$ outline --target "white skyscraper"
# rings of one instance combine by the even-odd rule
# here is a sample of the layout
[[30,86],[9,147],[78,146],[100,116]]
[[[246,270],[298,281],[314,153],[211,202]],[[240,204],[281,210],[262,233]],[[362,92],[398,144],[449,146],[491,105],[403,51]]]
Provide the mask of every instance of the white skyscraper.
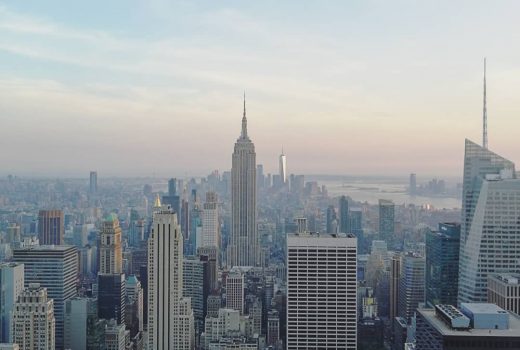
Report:
[[24,289],[18,298],[14,308],[12,326],[13,343],[17,343],[22,350],[55,350],[55,324],[53,300],[47,297],[47,289],[42,287],[37,283],[31,283],[28,288]]
[[279,157],[279,173],[282,184],[286,184],[287,183],[287,179],[286,158],[282,147],[282,152]]
[[489,274],[516,272],[520,272],[520,222],[518,218],[520,211],[520,179],[516,178],[514,163],[469,140],[466,140],[465,149],[461,232],[459,267],[459,279],[458,302],[485,302],[487,298],[487,282]]
[[160,201],[156,200],[152,229],[148,244],[148,348],[156,350],[167,350],[171,349],[182,350],[192,350],[194,345],[194,319],[190,298],[183,298],[183,238],[176,214],[167,206],[161,206]]
[[228,266],[257,266],[259,263],[259,242],[257,233],[256,212],[256,155],[254,145],[247,134],[247,123],[245,105],[245,98],[244,100],[244,109],[242,121],[242,129],[240,137],[236,141],[232,158],[231,185],[231,197],[232,215],[231,240],[228,252]]
[[236,310],[243,314],[244,312],[244,275],[240,272],[236,271],[232,271],[226,278],[226,308]]
[[24,265],[17,263],[5,263],[0,265],[0,343],[12,343],[12,339],[10,327],[13,309],[18,297],[22,292],[24,288]]
[[202,242],[200,247],[215,247],[220,248],[220,237],[219,222],[218,207],[217,194],[214,192],[206,192],[206,200],[203,205],[202,220]]
[[313,234],[305,232],[287,235],[287,350],[324,349],[356,349],[357,343],[356,335],[357,331],[357,284],[356,280],[357,260],[357,240],[353,235],[335,234]]

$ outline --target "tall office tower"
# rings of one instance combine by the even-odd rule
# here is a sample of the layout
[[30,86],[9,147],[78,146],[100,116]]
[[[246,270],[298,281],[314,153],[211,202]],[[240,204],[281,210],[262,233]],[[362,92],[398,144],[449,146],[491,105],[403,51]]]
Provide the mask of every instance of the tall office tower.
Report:
[[168,180],[168,194],[169,196],[173,196],[177,194],[177,180],[174,178],[172,178]]
[[191,303],[195,321],[195,326],[196,334],[200,334],[203,330],[203,326],[206,310],[207,298],[209,294],[209,271],[207,257],[203,257],[203,259],[193,256],[184,257],[183,264],[183,296],[191,299]]
[[20,242],[21,240],[21,226],[15,223],[11,223],[7,228],[7,235],[8,243],[12,244],[16,242]]
[[107,320],[114,319],[120,324],[125,324],[126,308],[126,279],[124,274],[98,274],[98,317]]
[[104,342],[105,321],[98,318],[97,311],[97,300],[94,298],[76,297],[68,300],[65,305],[64,338],[65,349],[82,350],[87,350],[100,349]]
[[219,252],[217,247],[199,247],[197,250],[197,255],[199,259],[207,261],[208,269],[209,290],[211,291],[215,290],[219,288],[218,282]]
[[516,178],[515,165],[510,161],[466,139],[464,167],[462,214],[460,252],[458,302],[482,302],[487,300],[487,282],[488,274],[495,273],[520,272],[520,222],[517,217],[520,210],[520,179]]
[[384,240],[387,242],[394,238],[395,230],[395,205],[392,200],[379,199],[379,231],[380,239]]
[[134,338],[139,332],[143,332],[144,326],[144,322],[143,318],[144,312],[143,308],[144,306],[144,298],[143,289],[140,282],[135,275],[127,276],[126,283],[126,310],[125,323],[130,332],[131,337]]
[[416,175],[415,173],[411,173],[410,175],[409,186],[409,194],[411,195],[415,195],[417,192],[417,188]]
[[283,185],[287,184],[287,172],[286,165],[287,167],[286,160],[286,156],[284,153],[283,149],[282,147],[282,152],[279,157],[279,170],[280,180]]
[[0,343],[13,343],[10,327],[12,314],[15,303],[22,292],[24,287],[24,265],[17,263],[4,263],[0,265]]
[[167,205],[157,208],[153,215],[152,230],[148,244],[148,349],[161,350],[175,349],[184,350],[192,350],[194,343],[194,318],[190,300],[183,297],[183,237],[177,220],[177,216]]
[[399,254],[395,254],[395,255],[391,257],[390,266],[390,290],[389,313],[391,325],[393,324],[394,320],[398,315],[399,295],[399,289],[401,277],[401,264],[402,258]]
[[428,306],[433,307],[438,304],[442,304],[457,305],[457,295],[459,268],[460,228],[460,224],[456,223],[440,223],[438,231],[427,231],[426,236],[426,252],[425,285],[425,301]]
[[262,188],[264,187],[265,183],[264,169],[262,164],[258,164],[256,170],[256,177],[257,189]]
[[[125,350],[126,346],[125,325],[117,323],[114,319],[108,320],[108,323],[105,332],[105,350]],[[148,349],[153,349],[152,347]]]
[[[337,233],[338,231],[338,224],[336,212],[334,206],[330,205],[327,209],[326,216],[327,214],[327,218],[326,227],[327,233]],[[347,232],[342,232],[345,233]]]
[[509,313],[493,304],[481,303],[462,303],[460,309],[450,305],[439,304],[433,309],[418,308],[416,330],[416,349],[437,350],[459,350],[463,349],[480,350],[511,350],[520,348],[520,318],[516,315]]
[[38,283],[43,287],[47,289],[48,296],[53,299],[54,305],[54,316],[56,321],[55,334],[55,343],[56,349],[61,350],[64,346],[64,307],[67,300],[76,296],[76,280],[78,268],[78,252],[76,248],[72,246],[55,246],[43,245],[39,246],[32,246],[13,250],[13,261],[24,264],[24,271],[25,287],[32,283]]
[[199,247],[215,247],[220,248],[220,229],[219,225],[218,204],[217,194],[211,191],[206,193],[206,200],[203,205],[202,218],[202,241]]
[[28,288],[25,288],[19,296],[14,308],[13,314],[12,327],[13,342],[19,345],[22,350],[55,350],[55,329],[54,306],[53,300],[47,296],[47,289],[42,287],[37,283],[29,283]]
[[239,311],[241,315],[244,314],[245,292],[244,275],[239,271],[231,271],[226,280],[226,308],[235,310]]
[[242,129],[240,137],[236,141],[232,157],[231,200],[232,214],[231,221],[232,225],[231,232],[231,243],[228,247],[228,257],[227,261],[229,266],[259,266],[259,243],[256,218],[257,213],[256,202],[256,155],[254,145],[247,133],[247,124],[245,104],[245,97],[244,99],[244,108],[242,122]]
[[99,272],[105,274],[118,274],[122,273],[122,250],[121,241],[122,231],[119,224],[119,221],[116,214],[111,214],[106,217],[104,222],[100,231],[99,240],[98,256],[99,260]]
[[97,179],[97,172],[95,171],[91,171],[90,173],[89,192],[91,195],[95,195],[96,194],[98,190]]
[[60,245],[64,244],[64,215],[63,211],[59,210],[40,210],[38,218],[38,233],[39,243],[42,245]]
[[398,314],[409,322],[420,303],[424,303],[425,265],[425,259],[417,254],[407,253],[402,259],[401,276],[399,290],[399,297]]
[[516,313],[514,314],[520,315],[520,274],[497,274],[488,276],[488,302],[495,304],[504,309]]
[[339,231],[342,233],[352,233],[350,225],[350,223],[349,206],[347,198],[345,196],[341,196],[339,202],[339,217],[340,225]]
[[287,350],[320,349],[356,349],[357,345],[357,284],[356,280],[357,264],[357,245],[356,238],[352,235],[313,234],[305,232],[287,235]]

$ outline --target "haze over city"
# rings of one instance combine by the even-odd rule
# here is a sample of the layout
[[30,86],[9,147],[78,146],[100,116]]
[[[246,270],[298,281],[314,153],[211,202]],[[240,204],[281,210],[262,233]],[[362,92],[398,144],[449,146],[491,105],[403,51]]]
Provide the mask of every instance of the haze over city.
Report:
[[115,1],[106,2],[4,1],[0,3],[0,118],[3,132],[0,139],[2,172],[26,176],[84,176],[92,168],[107,176],[136,176],[205,175],[212,170],[231,168],[230,158],[242,111],[242,93],[246,91],[249,133],[256,146],[258,162],[273,172],[282,146],[288,156],[289,172],[310,174],[405,175],[412,173],[461,177],[465,137],[481,141],[483,57],[488,57],[489,148],[515,161],[520,153],[517,132],[520,126],[518,98],[520,83],[520,53],[518,43],[520,3],[512,1],[413,2],[409,1],[252,2],[228,1],[221,2]]

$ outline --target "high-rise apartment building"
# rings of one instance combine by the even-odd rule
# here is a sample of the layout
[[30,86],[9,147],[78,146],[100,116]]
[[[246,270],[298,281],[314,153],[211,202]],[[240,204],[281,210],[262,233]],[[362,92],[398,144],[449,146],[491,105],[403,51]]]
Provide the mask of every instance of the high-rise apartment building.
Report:
[[289,234],[287,238],[287,350],[322,349],[356,349],[357,345],[357,281],[356,277],[357,267],[357,245],[356,238],[352,235],[313,234],[305,232],[294,234]]
[[156,350],[166,350],[170,349],[191,350],[194,345],[194,318],[190,300],[183,297],[183,238],[176,214],[172,212],[169,206],[156,206],[153,216],[152,230],[148,245],[148,348]]
[[516,179],[515,165],[510,161],[466,139],[465,150],[463,188],[462,215],[460,249],[459,279],[458,302],[485,302],[487,298],[487,280],[489,274],[501,273],[520,272],[520,222],[517,217],[520,210],[520,179]]
[[42,245],[60,245],[64,244],[64,214],[62,210],[40,210],[38,217],[38,233],[39,243]]
[[339,200],[339,232],[344,233],[353,233],[351,230],[350,224],[349,205],[348,200],[345,196],[341,196]]
[[245,98],[241,134],[237,140],[234,147],[234,152],[232,156],[231,187],[231,240],[228,249],[228,257],[227,262],[229,266],[259,266],[259,243],[256,218],[257,213],[256,200],[256,155],[254,145],[247,133],[247,123],[245,105]]
[[438,231],[427,231],[426,236],[426,257],[425,280],[425,302],[431,307],[441,304],[457,305],[457,296],[459,265],[460,233],[460,224],[456,223],[440,223]]
[[55,330],[55,343],[56,349],[61,350],[64,346],[64,310],[66,301],[76,296],[76,280],[78,268],[78,252],[76,248],[72,246],[55,246],[43,245],[17,249],[13,250],[13,261],[24,264],[24,271],[25,287],[32,283],[37,283],[47,289],[48,297],[53,299],[54,304]]
[[399,296],[398,315],[409,322],[420,303],[424,303],[425,265],[425,261],[424,257],[412,253],[408,253],[402,257],[401,276],[399,290]]
[[89,185],[89,194],[93,195],[97,194],[98,189],[97,178],[97,173],[96,171],[92,171],[90,172]]
[[219,225],[218,202],[217,193],[210,191],[206,193],[206,200],[203,205],[202,218],[202,241],[199,247],[216,247],[220,249],[220,229]]
[[379,199],[379,231],[380,239],[390,242],[394,238],[395,230],[395,205],[392,200]]
[[286,156],[284,153],[283,149],[282,147],[282,152],[279,157],[279,172],[280,180],[283,185],[287,184],[287,171]]
[[47,289],[42,287],[37,283],[29,283],[28,287],[24,289],[19,296],[14,308],[13,314],[12,327],[13,342],[19,345],[20,349],[25,350],[55,350],[55,323],[53,301],[47,294]]
[[0,265],[0,343],[13,343],[10,324],[11,326],[12,314],[14,310],[14,306],[19,296],[22,292],[24,288],[24,265],[19,263],[4,263]]
[[239,311],[241,315],[244,314],[245,296],[245,288],[244,275],[239,271],[233,271],[227,276],[226,281],[226,308],[235,310]]
[[122,232],[116,214],[111,214],[106,217],[99,234],[99,246],[98,250],[99,264],[99,272],[105,274],[118,274],[122,273],[122,244],[121,246]]

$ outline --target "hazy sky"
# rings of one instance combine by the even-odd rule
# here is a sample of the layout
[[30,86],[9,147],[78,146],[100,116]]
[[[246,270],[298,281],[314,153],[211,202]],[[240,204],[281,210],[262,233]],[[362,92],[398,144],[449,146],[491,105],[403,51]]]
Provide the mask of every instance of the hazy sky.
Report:
[[88,171],[95,168],[101,175],[160,176],[206,175],[213,169],[229,169],[234,141],[239,136],[243,93],[246,89],[249,133],[256,146],[257,160],[269,171],[275,171],[282,144],[287,155],[289,172],[312,174],[405,174],[461,175],[464,137],[481,142],[482,88],[482,59],[488,57],[489,148],[514,161],[520,162],[520,1],[196,1],[67,1],[0,1],[0,174],[68,176],[88,176]]

